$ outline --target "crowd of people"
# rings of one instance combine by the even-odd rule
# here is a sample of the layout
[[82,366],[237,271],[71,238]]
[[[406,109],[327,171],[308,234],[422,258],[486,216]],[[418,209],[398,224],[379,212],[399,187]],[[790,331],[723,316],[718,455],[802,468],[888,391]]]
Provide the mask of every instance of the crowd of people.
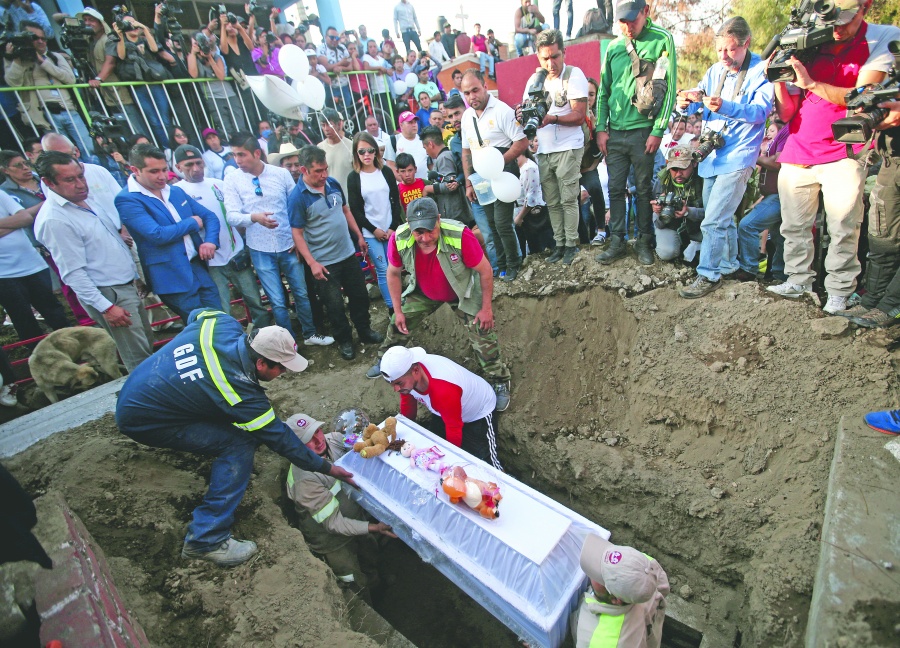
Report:
[[[483,374],[494,412],[510,406],[510,372],[502,357],[492,306],[494,281],[517,282],[525,257],[542,253],[546,263],[571,266],[583,245],[604,246],[596,261],[609,266],[632,253],[641,265],[675,261],[696,267],[696,278],[678,291],[686,299],[702,298],[729,281],[758,281],[774,296],[795,299],[813,291],[815,240],[829,237],[824,265],[825,312],[868,328],[890,326],[900,319],[900,208],[896,191],[900,156],[900,101],[885,102],[883,119],[870,142],[847,145],[835,139],[830,125],[845,115],[848,90],[884,81],[895,60],[887,45],[900,39],[900,28],[865,22],[872,0],[839,0],[833,39],[805,62],[790,59],[791,81],[768,81],[768,62],[752,51],[752,33],[743,17],[729,18],[716,32],[717,59],[695,88],[678,88],[676,50],[672,35],[653,21],[645,0],[621,0],[615,13],[621,35],[605,48],[598,81],[566,61],[565,37],[527,0],[516,10],[516,49],[532,48],[541,67],[525,84],[520,105],[509,106],[487,90],[499,52],[491,31],[470,38],[481,69],[454,70],[448,91],[436,81],[440,66],[459,54],[460,40],[449,24],[424,48],[414,7],[402,0],[394,11],[394,28],[408,55],[400,57],[387,29],[380,44],[361,25],[356,33],[323,28],[324,42],[315,48],[306,30],[287,30],[273,11],[269,31],[224,13],[192,36],[183,60],[189,76],[211,78],[203,109],[215,125],[201,131],[205,152],[195,145],[188,130],[172,122],[168,105],[145,86],[129,109],[154,137],[136,131],[122,152],[89,137],[66,90],[22,93],[22,113],[56,131],[1,153],[0,301],[22,341],[42,334],[35,312],[53,329],[94,321],[111,334],[130,373],[152,356],[152,332],[142,301],[151,290],[211,350],[233,296],[244,299],[256,329],[284,331],[275,343],[249,342],[259,380],[278,376],[279,358],[297,364],[285,345],[336,346],[343,359],[354,359],[358,343],[378,346],[378,361],[366,372],[406,394],[430,384],[415,353],[397,366],[396,351],[429,314],[448,302],[464,328]],[[276,52],[285,41],[307,48],[311,73],[329,86],[330,103],[311,121],[243,120],[229,106],[242,95],[241,69],[282,75]],[[183,55],[161,38],[159,10],[154,31],[126,15],[110,29],[98,11],[86,9],[81,18],[96,30],[97,83],[128,77],[128,64],[155,79],[152,59],[164,66]],[[48,27],[31,17],[19,23],[35,35],[33,61],[7,55],[6,83],[24,85],[75,80],[64,56],[47,50]],[[391,125],[371,114],[351,139],[341,109],[355,101],[357,70],[380,71],[367,82],[407,104]],[[466,447],[466,433],[488,437],[475,453],[500,468],[490,412],[465,421],[464,408],[454,414],[454,438]],[[517,200],[476,172],[478,153],[488,145],[501,153],[503,169],[520,180]],[[374,330],[360,259],[368,257],[390,320],[386,332]],[[231,523],[218,520],[214,535],[198,520],[184,552],[193,558],[220,547]],[[318,475],[333,467],[291,444],[292,458]],[[868,422],[881,431],[900,433],[900,415],[877,413]],[[329,445],[312,429],[295,435],[321,458]],[[212,393],[241,402],[225,377],[213,375]],[[70,318],[53,294],[51,273],[56,273],[72,312]],[[868,253],[858,245],[868,199]],[[173,367],[192,380],[189,361],[174,355]],[[231,544],[222,551],[246,560],[250,547]],[[1,362],[7,403],[14,374]],[[865,196],[865,177],[877,172],[873,191]],[[184,438],[165,447],[193,448]],[[410,71],[418,82],[406,88]]]

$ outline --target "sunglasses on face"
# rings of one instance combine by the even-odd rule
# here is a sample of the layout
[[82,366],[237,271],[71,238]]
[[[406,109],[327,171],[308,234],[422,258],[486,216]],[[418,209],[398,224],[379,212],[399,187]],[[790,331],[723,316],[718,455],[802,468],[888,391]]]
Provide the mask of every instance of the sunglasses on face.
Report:
[[359,156],[366,155],[371,155],[376,153],[376,149],[372,148],[362,148],[358,149],[358,151]]
[[333,40],[335,41],[339,40],[340,36],[330,35],[328,37],[329,40]]
[[260,197],[264,196],[261,188],[259,178],[255,176],[252,180],[254,187],[255,195]]

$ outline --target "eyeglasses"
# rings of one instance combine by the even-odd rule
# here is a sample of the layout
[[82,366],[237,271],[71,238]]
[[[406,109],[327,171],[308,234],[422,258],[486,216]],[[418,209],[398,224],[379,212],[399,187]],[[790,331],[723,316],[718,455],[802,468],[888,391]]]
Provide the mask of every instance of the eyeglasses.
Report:
[[371,155],[376,153],[376,149],[372,148],[361,148],[357,151],[360,156],[365,155]]
[[20,162],[22,163],[12,164],[8,165],[8,168],[23,170],[30,169],[31,167],[30,163],[24,162]]
[[336,41],[340,39],[340,37],[338,36],[329,35],[326,37],[330,40],[332,40]]
[[39,41],[43,42],[47,42],[47,39],[44,37],[39,37],[35,35],[34,35],[32,39],[35,42]]
[[263,192],[261,188],[259,178],[257,177],[253,177],[252,182],[254,186],[255,195],[261,197],[263,196]]

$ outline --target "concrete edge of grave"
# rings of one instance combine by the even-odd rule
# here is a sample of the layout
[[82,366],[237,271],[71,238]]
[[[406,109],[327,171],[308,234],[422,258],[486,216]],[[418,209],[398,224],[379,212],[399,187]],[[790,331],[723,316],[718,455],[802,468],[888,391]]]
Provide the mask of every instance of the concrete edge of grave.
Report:
[[738,629],[736,625],[724,619],[716,619],[717,626],[712,624],[708,613],[707,606],[686,601],[673,592],[666,597],[666,610],[667,623],[672,619],[693,630],[702,633],[703,637],[698,648],[724,648],[735,645]]
[[[887,611],[900,609],[900,463],[886,447],[892,438],[868,428],[863,421],[844,417],[840,420],[829,478],[818,568],[816,573],[805,640],[806,648],[852,645],[856,648],[897,644],[884,642],[879,620]],[[889,632],[893,634],[895,622],[891,622]]]
[[97,419],[110,412],[114,411],[118,393],[127,377],[122,377],[50,405],[0,425],[0,458],[7,458],[25,450],[36,443],[58,432],[67,430]]
[[347,604],[349,625],[352,629],[369,637],[386,648],[417,648],[417,646],[395,628],[368,604],[349,590],[343,590],[343,596]]

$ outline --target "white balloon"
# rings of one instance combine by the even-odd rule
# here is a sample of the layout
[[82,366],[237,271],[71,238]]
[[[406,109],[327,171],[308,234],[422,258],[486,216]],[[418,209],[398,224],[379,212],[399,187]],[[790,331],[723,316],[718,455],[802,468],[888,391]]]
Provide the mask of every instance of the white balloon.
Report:
[[474,170],[483,177],[492,180],[498,178],[503,172],[504,162],[502,153],[496,147],[484,147],[484,148],[472,150],[472,159]]
[[307,76],[303,82],[303,86],[304,90],[302,94],[305,100],[305,104],[310,108],[316,111],[320,110],[324,107],[326,95],[324,84],[318,78],[311,76]]
[[295,79],[303,79],[308,75],[310,67],[307,55],[301,48],[293,44],[287,44],[278,49],[278,63],[287,75]]
[[418,76],[414,73],[410,71],[405,78],[405,82],[408,88],[413,87],[418,83]]
[[247,81],[257,98],[270,110],[278,115],[297,120],[300,116],[299,107],[303,102],[297,91],[280,78],[272,75],[248,76]]
[[499,201],[507,203],[513,203],[520,197],[522,190],[519,179],[511,173],[503,172],[496,178],[492,179],[491,184],[491,189]]
[[308,106],[308,100],[306,95],[304,83],[305,79],[294,78],[292,81],[291,86],[294,89],[303,105]]
[[395,94],[399,96],[407,92],[409,86],[402,80],[396,80],[393,84],[393,89]]

